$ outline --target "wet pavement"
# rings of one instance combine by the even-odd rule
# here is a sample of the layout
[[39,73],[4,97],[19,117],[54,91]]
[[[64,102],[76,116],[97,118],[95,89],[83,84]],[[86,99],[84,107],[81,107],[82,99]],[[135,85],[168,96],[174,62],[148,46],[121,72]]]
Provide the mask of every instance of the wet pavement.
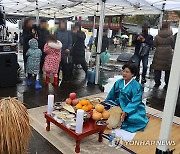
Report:
[[[100,85],[88,84],[86,79],[85,74],[82,69],[76,70],[74,78],[71,82],[67,83],[63,83],[58,87],[53,87],[50,83],[49,86],[45,86],[44,82],[44,78],[42,75],[40,78],[40,82],[43,86],[43,88],[39,90],[35,90],[34,85],[27,87],[24,73],[21,74],[22,83],[18,83],[16,87],[0,88],[0,98],[11,96],[12,97],[16,97],[23,102],[28,109],[37,107],[47,105],[47,97],[49,93],[55,95],[55,101],[64,101],[68,96],[70,92],[76,92],[78,97],[96,94],[103,91],[103,86],[107,83],[107,79],[116,75],[121,75],[121,68],[123,63],[116,62],[117,57],[121,52],[113,50],[112,55],[110,62],[105,66],[103,70],[101,68],[100,77]],[[143,100],[145,100],[147,105],[158,110],[163,111],[166,93],[166,89],[163,88],[163,85],[157,89],[153,88],[154,84],[153,75],[149,73],[149,68],[148,70],[147,79],[147,83],[143,85],[144,91]],[[39,154],[43,153],[56,154],[56,153],[60,154],[60,152],[47,141],[39,134],[33,129],[33,135],[30,146],[29,151],[33,154],[37,151]],[[180,97],[178,97],[178,103],[177,103],[175,115],[180,117]],[[20,65],[23,66],[22,60],[22,56],[21,52],[18,56]],[[123,52],[133,52],[133,48],[127,48],[129,49]],[[150,55],[149,60],[150,65],[152,60],[152,55]],[[163,74],[162,77],[163,79]]]

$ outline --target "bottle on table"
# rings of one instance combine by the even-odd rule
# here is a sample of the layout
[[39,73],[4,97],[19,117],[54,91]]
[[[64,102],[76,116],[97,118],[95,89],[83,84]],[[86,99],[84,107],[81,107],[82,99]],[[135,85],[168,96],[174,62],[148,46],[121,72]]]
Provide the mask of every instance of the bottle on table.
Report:
[[109,136],[109,145],[110,147],[114,147],[115,145],[115,136],[116,138],[115,128],[113,127],[111,132]]

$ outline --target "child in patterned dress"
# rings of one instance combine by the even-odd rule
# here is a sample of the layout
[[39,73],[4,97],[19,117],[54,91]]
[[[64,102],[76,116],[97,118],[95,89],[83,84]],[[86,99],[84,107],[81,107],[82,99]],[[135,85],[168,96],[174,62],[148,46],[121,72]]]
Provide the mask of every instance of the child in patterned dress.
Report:
[[62,43],[59,41],[57,39],[55,35],[49,35],[48,41],[47,42],[44,47],[44,52],[48,55],[46,55],[44,64],[43,68],[43,71],[47,72],[46,73],[46,79],[45,84],[48,85],[50,80],[50,74],[53,74],[54,78],[53,86],[57,86],[58,84],[58,72],[59,66],[61,59],[61,53]]
[[30,47],[27,52],[26,55],[28,58],[27,60],[26,71],[28,74],[27,82],[27,86],[30,86],[31,84],[31,80],[33,74],[35,78],[35,89],[40,89],[43,87],[40,84],[38,78],[37,80],[37,75],[39,75],[40,67],[40,62],[42,54],[41,50],[38,47],[38,41],[36,39],[32,38],[33,39],[29,40],[29,47]]

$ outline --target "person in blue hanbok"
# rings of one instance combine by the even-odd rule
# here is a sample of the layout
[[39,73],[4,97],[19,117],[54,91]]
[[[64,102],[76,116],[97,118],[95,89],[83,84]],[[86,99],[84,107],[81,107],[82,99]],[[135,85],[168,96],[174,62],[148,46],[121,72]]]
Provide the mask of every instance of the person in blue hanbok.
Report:
[[140,84],[133,78],[136,74],[138,70],[135,64],[126,64],[122,67],[123,71],[122,74],[123,78],[116,81],[114,85],[108,95],[106,99],[106,101],[114,105],[119,106],[122,110],[123,111],[120,116],[121,116],[121,121],[123,122],[121,128],[127,131],[131,132],[135,132],[140,130],[144,130],[148,122],[148,119],[146,115],[145,105],[142,101],[142,88]]

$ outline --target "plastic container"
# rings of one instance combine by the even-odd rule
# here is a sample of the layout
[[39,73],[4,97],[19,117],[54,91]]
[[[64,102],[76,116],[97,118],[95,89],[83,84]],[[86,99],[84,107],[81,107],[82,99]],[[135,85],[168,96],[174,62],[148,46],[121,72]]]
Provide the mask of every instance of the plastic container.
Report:
[[95,74],[96,76],[95,70],[91,69],[87,71],[88,83],[94,84],[95,82]]

